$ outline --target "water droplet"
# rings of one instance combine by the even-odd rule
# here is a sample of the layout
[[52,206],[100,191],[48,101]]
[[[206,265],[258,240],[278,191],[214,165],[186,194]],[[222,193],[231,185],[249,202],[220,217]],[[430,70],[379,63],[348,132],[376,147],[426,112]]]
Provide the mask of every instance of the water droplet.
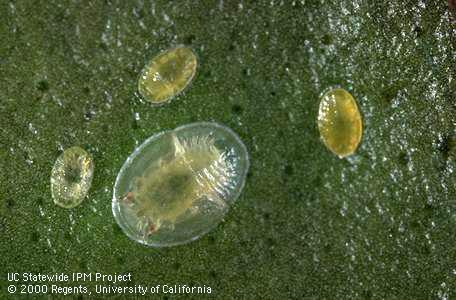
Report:
[[72,147],[65,150],[57,159],[53,167],[51,175],[51,190],[54,203],[65,208],[73,208],[81,203],[85,197],[91,185],[93,174],[93,170],[94,166],[92,157],[83,149],[79,147]]
[[159,54],[146,64],[140,75],[138,82],[138,90],[141,96],[148,101],[157,104],[166,102],[184,90],[192,80],[196,72],[197,63],[197,59],[191,48],[180,46],[165,51]]
[[324,94],[320,103],[318,117],[318,126],[322,140],[328,149],[337,155],[341,158],[348,156],[354,153],[360,142],[362,134],[362,122],[360,113],[355,100],[351,94],[345,90],[340,88],[336,88],[329,91]]
[[174,130],[157,133],[145,141],[129,156],[118,174],[114,188],[113,203],[113,214],[118,224],[131,239],[147,245],[159,247],[187,243],[200,237],[220,222],[228,209],[240,194],[244,184],[249,165],[248,153],[244,145],[237,135],[228,128],[214,123],[201,122],[182,126]]

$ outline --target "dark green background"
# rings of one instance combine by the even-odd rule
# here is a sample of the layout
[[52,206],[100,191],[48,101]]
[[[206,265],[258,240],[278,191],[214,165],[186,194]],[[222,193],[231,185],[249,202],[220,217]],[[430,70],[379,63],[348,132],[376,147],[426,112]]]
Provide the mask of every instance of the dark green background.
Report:
[[[135,285],[180,284],[211,286],[217,298],[390,298],[454,298],[456,286],[456,132],[454,23],[446,1],[296,1],[224,1],[21,1],[0,1],[0,236],[0,299],[7,298],[6,272],[105,272],[132,272]],[[244,191],[221,225],[199,240],[186,245],[163,249],[148,248],[128,239],[117,226],[111,214],[112,187],[118,170],[135,146],[154,133],[196,121],[216,121],[233,129],[244,140],[251,157],[251,167]],[[160,51],[179,44],[191,46],[200,58],[197,76],[187,90],[167,105],[156,107],[140,102],[135,95],[138,75],[146,60]],[[358,151],[349,159],[338,159],[320,142],[316,119],[320,93],[333,86],[341,86],[353,94],[363,115],[364,135]],[[63,148],[82,145],[95,159],[95,176],[87,199],[76,209],[66,210],[53,205],[50,193],[50,170]]]

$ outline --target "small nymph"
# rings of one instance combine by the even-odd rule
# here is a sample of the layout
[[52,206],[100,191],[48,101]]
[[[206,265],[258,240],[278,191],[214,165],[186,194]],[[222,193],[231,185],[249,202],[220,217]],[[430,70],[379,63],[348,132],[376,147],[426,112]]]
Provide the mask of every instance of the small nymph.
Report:
[[340,88],[336,88],[325,93],[321,99],[318,114],[318,126],[321,138],[326,147],[341,158],[351,155],[355,152],[361,140],[362,132],[362,119],[355,100],[351,94],[345,90]]
[[72,208],[80,204],[86,196],[91,185],[94,166],[92,157],[83,149],[79,147],[72,147],[65,150],[57,159],[53,167],[51,174],[51,191],[54,202],[56,205],[66,208]]
[[166,50],[159,54],[146,64],[141,73],[138,82],[138,91],[143,99],[154,104],[160,104],[166,102],[184,90],[191,82],[196,72],[197,64],[197,60],[196,56],[190,48],[182,46]]

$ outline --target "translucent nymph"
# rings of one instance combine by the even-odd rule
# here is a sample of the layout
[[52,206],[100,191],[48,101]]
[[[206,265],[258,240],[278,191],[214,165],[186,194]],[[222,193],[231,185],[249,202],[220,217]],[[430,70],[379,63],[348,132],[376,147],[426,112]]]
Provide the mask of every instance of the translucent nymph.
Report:
[[65,208],[72,208],[80,204],[86,196],[90,188],[93,176],[94,165],[92,157],[82,148],[76,146],[67,149],[58,157],[53,167],[51,174],[51,191],[54,203]]
[[143,69],[138,80],[138,91],[144,100],[157,104],[166,102],[185,89],[194,77],[197,65],[197,58],[190,48],[182,46],[167,50],[159,54],[149,61]]
[[182,126],[173,130],[161,132],[150,137],[129,156],[119,172],[115,182],[112,206],[114,216],[118,224],[131,239],[147,245],[158,247],[182,244],[196,239],[206,233],[220,222],[230,206],[240,194],[244,184],[249,165],[247,149],[237,135],[227,127],[213,123],[202,122]]
[[355,100],[351,94],[345,90],[340,88],[336,88],[329,91],[323,95],[319,106],[318,119],[318,126],[322,140],[328,149],[337,155],[341,158],[348,156],[354,153],[360,142],[362,134],[362,119]]

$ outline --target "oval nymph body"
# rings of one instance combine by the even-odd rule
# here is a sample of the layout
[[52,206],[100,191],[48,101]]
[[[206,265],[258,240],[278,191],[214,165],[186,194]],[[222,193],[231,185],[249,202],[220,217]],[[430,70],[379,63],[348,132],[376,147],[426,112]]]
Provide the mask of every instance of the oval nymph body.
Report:
[[360,142],[362,134],[362,119],[355,100],[351,94],[345,90],[340,88],[336,88],[327,92],[322,96],[319,107],[318,118],[318,126],[321,138],[326,147],[341,158],[348,156],[354,153]]
[[197,62],[196,56],[190,48],[182,46],[166,50],[156,56],[149,61],[143,69],[138,80],[138,90],[143,99],[154,104],[160,104],[166,102],[184,90],[191,82],[196,72]]
[[94,167],[93,160],[90,154],[80,147],[75,146],[67,149],[58,157],[53,167],[51,174],[51,191],[54,203],[65,208],[72,208],[80,204],[86,196],[91,185]]
[[130,238],[144,244],[158,247],[182,244],[196,239],[217,225],[222,219],[229,207],[241,193],[249,166],[249,160],[246,148],[237,135],[226,127],[213,123],[201,122],[178,127],[174,130],[161,132],[149,138],[132,153],[126,161],[118,174],[114,188],[113,203],[113,214],[118,224]]

